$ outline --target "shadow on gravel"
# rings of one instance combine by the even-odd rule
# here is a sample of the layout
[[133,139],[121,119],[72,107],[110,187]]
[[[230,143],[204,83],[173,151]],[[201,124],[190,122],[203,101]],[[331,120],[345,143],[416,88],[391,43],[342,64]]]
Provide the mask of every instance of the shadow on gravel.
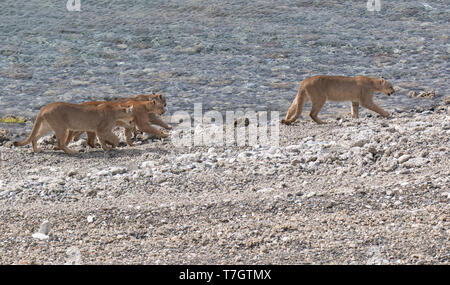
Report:
[[155,147],[149,147],[151,148],[141,149],[134,148],[124,149],[118,148],[105,152],[101,148],[93,150],[89,150],[86,152],[82,152],[72,155],[67,154],[62,151],[58,151],[47,149],[42,152],[36,155],[48,156],[46,157],[69,158],[91,159],[94,158],[112,158],[131,157],[135,157],[147,153],[157,153],[163,155],[170,153],[166,150]]

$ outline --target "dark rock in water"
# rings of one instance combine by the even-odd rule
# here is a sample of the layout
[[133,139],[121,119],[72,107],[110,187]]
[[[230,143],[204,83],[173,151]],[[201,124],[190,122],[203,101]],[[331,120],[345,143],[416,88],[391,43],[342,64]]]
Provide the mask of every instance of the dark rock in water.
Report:
[[6,72],[2,72],[2,76],[3,75],[12,79],[32,79],[32,75],[31,73],[23,72],[17,72],[10,71]]
[[411,91],[407,94],[409,97],[416,98],[435,98],[435,90],[428,90],[418,93],[414,92],[416,91]]
[[443,99],[443,104],[446,105],[450,105],[450,96],[447,97]]
[[31,71],[30,72],[25,64],[13,64],[11,68],[6,70],[0,71],[0,75],[13,79],[32,79],[33,75]]
[[410,97],[414,97],[413,98],[417,96],[417,93],[414,91],[410,91],[410,93],[409,91],[407,95]]
[[2,143],[9,140],[8,135],[8,131],[5,129],[0,128],[0,143]]

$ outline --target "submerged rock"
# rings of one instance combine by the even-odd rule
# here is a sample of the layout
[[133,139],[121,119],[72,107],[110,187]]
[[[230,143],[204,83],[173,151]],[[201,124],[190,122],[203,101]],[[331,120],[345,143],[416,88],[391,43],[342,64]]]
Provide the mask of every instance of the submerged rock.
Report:
[[9,140],[8,135],[8,130],[0,128],[0,143],[2,143]]

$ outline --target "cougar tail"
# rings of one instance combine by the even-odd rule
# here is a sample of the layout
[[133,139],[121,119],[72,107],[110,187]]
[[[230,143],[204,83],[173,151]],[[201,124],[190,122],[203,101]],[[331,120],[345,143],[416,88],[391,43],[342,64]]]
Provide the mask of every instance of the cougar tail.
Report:
[[25,139],[21,141],[17,141],[12,144],[15,146],[23,146],[29,144],[32,140],[37,134],[42,124],[43,119],[44,119],[42,115],[41,117],[41,113],[40,111],[35,121],[30,135]]
[[282,123],[287,125],[292,123],[293,122],[300,116],[304,106],[308,99],[308,97],[305,90],[301,85],[298,90],[297,96],[295,98],[288,110],[286,117],[282,122]]

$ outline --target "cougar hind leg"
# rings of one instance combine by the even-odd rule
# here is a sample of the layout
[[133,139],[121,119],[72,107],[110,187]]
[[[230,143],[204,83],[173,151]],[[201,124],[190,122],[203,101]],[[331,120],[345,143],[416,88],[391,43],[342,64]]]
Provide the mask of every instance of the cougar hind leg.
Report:
[[318,114],[325,103],[326,102],[326,98],[317,98],[313,101],[312,102],[312,108],[311,106],[310,116],[316,123],[321,124],[325,124],[327,123],[323,121],[318,118]]
[[62,150],[68,154],[73,154],[77,153],[76,151],[71,149],[67,147],[66,142],[67,136],[69,135],[68,132],[70,131],[63,128],[54,128],[55,136],[56,134],[57,144],[58,148]]
[[37,153],[40,152],[41,152],[41,150],[38,146],[37,141],[42,137],[52,130],[52,129],[47,122],[44,121],[39,127],[38,131],[32,140],[31,140],[33,151]]

